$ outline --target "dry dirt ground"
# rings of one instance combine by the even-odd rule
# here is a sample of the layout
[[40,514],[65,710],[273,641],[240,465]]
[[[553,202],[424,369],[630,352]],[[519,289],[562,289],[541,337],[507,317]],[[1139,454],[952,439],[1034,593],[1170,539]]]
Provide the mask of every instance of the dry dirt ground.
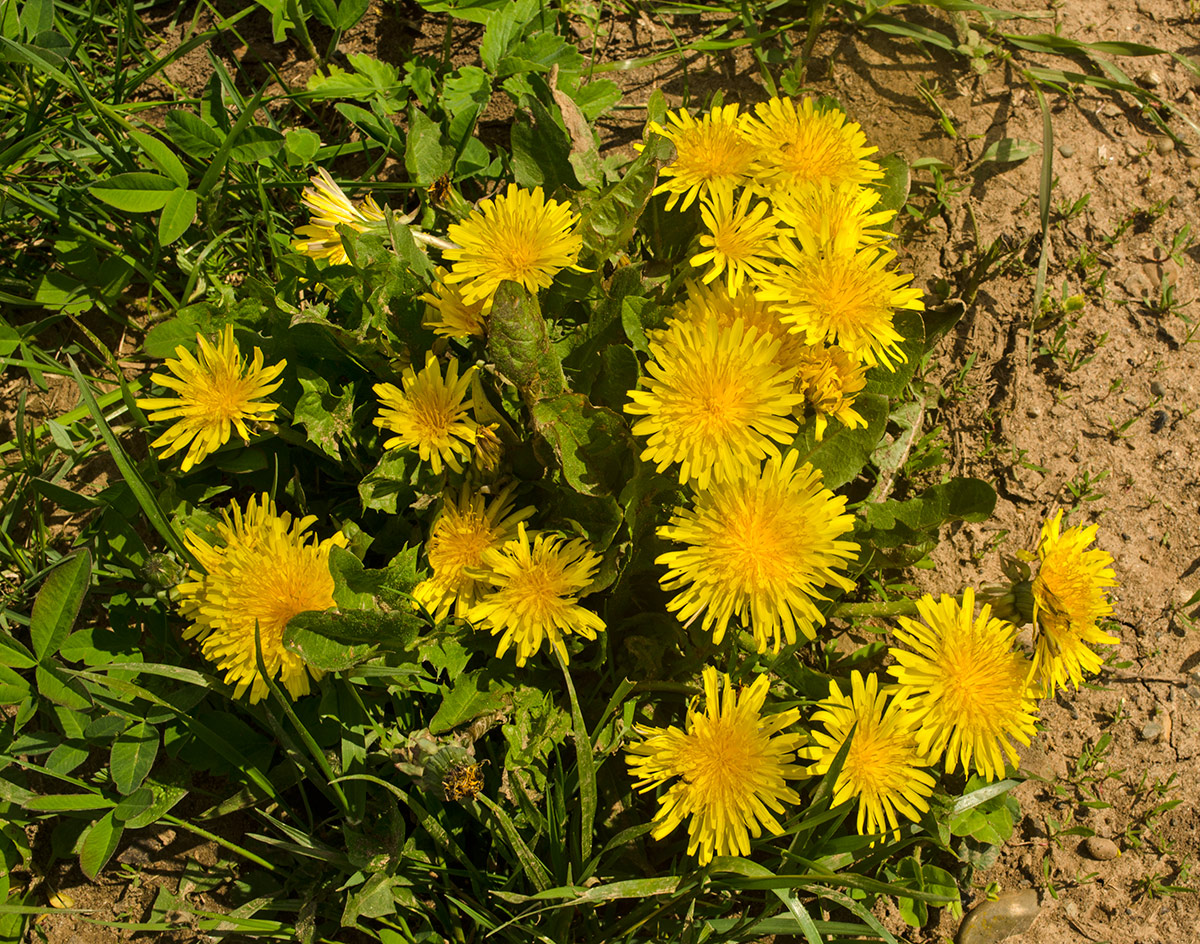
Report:
[[[1018,788],[1023,818],[993,867],[976,875],[967,903],[982,901],[986,885],[1039,890],[1043,907],[1033,927],[1010,944],[1189,944],[1200,939],[1200,904],[1195,893],[1166,891],[1165,886],[1194,886],[1200,812],[1200,641],[1188,601],[1200,586],[1200,413],[1199,343],[1192,343],[1190,321],[1200,318],[1197,290],[1200,137],[1175,120],[1183,145],[1162,137],[1128,99],[1082,88],[1069,97],[1050,92],[1056,142],[1048,297],[1083,295],[1084,307],[1031,324],[1038,252],[1038,157],[1011,164],[975,163],[989,145],[1002,138],[1041,139],[1041,111],[1013,65],[994,60],[981,76],[960,59],[873,31],[850,33],[833,28],[823,34],[809,79],[813,90],[836,96],[879,148],[914,160],[933,156],[951,167],[944,211],[907,228],[906,263],[931,296],[946,282],[951,296],[963,290],[961,279],[994,246],[1003,271],[986,281],[925,375],[946,394],[928,411],[927,426],[941,427],[947,474],[976,475],[996,483],[1001,497],[992,521],[956,529],[936,552],[937,568],[918,577],[935,594],[1000,579],[1000,554],[1035,548],[1040,523],[1058,508],[1071,509],[1071,523],[1099,523],[1099,545],[1115,559],[1117,628],[1122,639],[1101,685],[1043,705],[1044,733],[1025,757],[1025,769],[1038,776]],[[1021,32],[1055,31],[1086,41],[1128,40],[1194,56],[1200,51],[1200,20],[1189,4],[1164,0],[1023,0],[1018,7],[1050,18],[1009,27]],[[690,56],[686,74],[675,65],[614,74],[634,106],[662,87],[672,105],[702,105],[714,89],[749,102],[765,95],[749,55]],[[342,48],[397,59],[403,49],[441,44],[443,20],[392,7],[371,12]],[[673,48],[666,20],[644,14],[601,18],[595,35],[597,57],[612,60]],[[1195,75],[1166,56],[1122,62],[1132,75],[1200,122]],[[268,30],[249,27],[247,45],[225,49],[226,56],[271,63],[290,84],[301,86],[314,67],[293,49],[271,47]],[[90,889],[58,877],[80,904],[130,915],[129,891],[118,881]],[[86,927],[65,917],[43,927],[52,941],[116,941],[115,932]],[[953,939],[958,921],[945,912],[921,932],[893,926],[909,942],[941,942]],[[638,135],[643,117],[637,109],[618,113],[604,131],[618,147]],[[208,66],[199,50],[172,68],[174,82],[201,87]],[[1076,826],[1115,841],[1123,853],[1112,861],[1091,859]],[[697,33],[696,17],[677,17],[669,25],[682,38]],[[461,56],[475,56],[469,28],[457,36]],[[940,123],[930,95],[956,130],[953,139]],[[1020,62],[1064,65],[1031,55]]]

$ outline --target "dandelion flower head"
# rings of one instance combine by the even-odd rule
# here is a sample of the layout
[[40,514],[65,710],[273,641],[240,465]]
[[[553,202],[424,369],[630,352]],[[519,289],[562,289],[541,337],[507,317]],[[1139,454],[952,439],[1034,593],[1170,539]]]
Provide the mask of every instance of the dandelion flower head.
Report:
[[582,248],[582,237],[573,229],[579,217],[566,204],[545,199],[541,186],[531,192],[510,184],[505,194],[485,200],[462,221],[448,226],[448,238],[458,246],[444,252],[444,258],[453,263],[451,272],[443,278],[446,283],[459,285],[463,303],[468,305],[490,300],[502,281],[516,281],[532,294],[549,286],[561,269],[575,266]]
[[714,107],[697,121],[688,111],[666,112],[666,126],[651,121],[648,129],[665,137],[675,146],[676,158],[659,171],[660,181],[653,193],[669,193],[665,209],[670,210],[678,203],[681,210],[687,209],[697,198],[708,196],[715,190],[741,186],[750,182],[754,174],[756,159],[755,151],[743,133],[744,117],[739,117],[737,104]]
[[138,406],[151,411],[148,417],[151,421],[176,420],[150,447],[156,449],[163,446],[160,458],[167,458],[187,447],[181,470],[186,472],[229,440],[231,431],[236,431],[245,443],[249,441],[251,424],[273,420],[278,404],[264,399],[283,383],[277,379],[286,365],[286,360],[265,368],[262,351],[255,347],[251,364],[245,366],[233,335],[233,325],[227,324],[215,344],[197,334],[199,357],[194,356],[181,346],[176,348],[176,358],[164,362],[171,375],[154,373],[151,380],[175,391],[176,397],[138,398]]
[[899,346],[903,339],[893,326],[896,309],[924,309],[920,289],[906,287],[912,278],[887,269],[895,254],[887,249],[869,248],[850,253],[810,253],[786,237],[780,240],[781,263],[760,279],[759,297],[778,306],[783,321],[805,336],[808,344],[835,344],[869,367],[881,364],[890,371],[907,357]]
[[821,441],[831,416],[849,429],[867,426],[866,420],[852,408],[856,397],[866,384],[866,369],[840,347],[818,345],[804,348],[799,357],[797,384],[803,391],[807,406],[814,410],[815,439]]
[[391,383],[377,384],[372,388],[380,399],[381,411],[374,424],[394,434],[383,443],[385,449],[402,448],[417,449],[421,462],[430,462],[434,474],[440,474],[444,464],[457,473],[463,471],[460,459],[469,459],[476,435],[476,423],[468,414],[473,402],[467,395],[475,368],[471,367],[460,377],[458,360],[451,357],[443,380],[439,361],[428,351],[425,366],[418,375],[410,365],[402,375],[403,391]]
[[628,745],[626,760],[639,793],[654,789],[670,780],[675,780],[660,797],[652,836],[661,840],[688,819],[688,855],[697,854],[702,867],[716,856],[750,855],[750,839],[761,837],[764,826],[773,836],[783,833],[778,817],[785,812],[785,804],[798,804],[801,798],[787,783],[805,776],[794,754],[805,742],[801,733],[781,733],[800,719],[797,708],[763,716],[762,711],[768,690],[768,677],[760,674],[750,686],[736,690],[728,675],[719,675],[716,669],[708,666],[703,673],[705,708],[700,712],[694,702],[688,709],[684,728],[636,726],[644,740]]
[[776,249],[775,240],[779,233],[778,222],[765,199],[751,204],[753,192],[746,188],[736,199],[732,190],[716,189],[700,202],[702,219],[707,231],[699,236],[702,251],[690,259],[691,265],[698,268],[709,267],[702,280],[707,284],[724,275],[729,294],[736,297],[747,282],[753,283],[758,275],[770,265]]
[[465,301],[459,286],[446,284],[445,279],[447,272],[444,267],[438,267],[435,274],[435,281],[430,292],[419,297],[427,304],[423,326],[440,336],[463,339],[472,337],[481,338],[486,337],[485,325],[487,312],[490,307],[488,300],[482,299],[470,304]]
[[794,233],[798,241],[810,252],[852,253],[860,248],[886,242],[894,236],[885,228],[895,215],[894,211],[872,211],[881,197],[877,191],[857,184],[844,182],[835,184],[823,180],[816,182],[804,182],[791,189],[773,194],[772,201],[777,218]]
[[489,502],[485,496],[463,486],[458,496],[447,492],[425,548],[433,575],[416,586],[412,595],[439,623],[451,614],[462,618],[490,586],[478,576],[485,551],[499,548],[516,536],[518,523],[530,517],[534,511],[532,505],[513,511],[515,485],[509,485]]
[[1015,626],[992,616],[990,605],[984,605],[976,619],[974,589],[965,589],[962,603],[945,594],[938,601],[928,594],[916,603],[922,623],[900,616],[895,636],[913,650],[894,648],[888,650],[898,663],[887,670],[896,677],[923,756],[934,764],[944,751],[946,773],[952,773],[960,762],[966,772],[973,769],[990,781],[1004,775],[1006,758],[1015,766],[1018,760],[1013,741],[1028,745],[1036,729],[1036,708],[1028,684],[1030,665],[1021,653],[1013,650]]
[[[886,710],[887,696],[880,693],[876,675],[863,676],[856,669],[851,676],[850,691],[844,695],[835,680],[829,682],[829,697],[812,717],[811,745],[800,752],[802,757],[815,761],[808,773],[817,777],[827,773],[848,737],[853,738],[834,786],[834,804],[840,804],[854,798],[859,799],[856,824],[858,833],[878,835],[891,831],[895,840],[900,841],[898,814],[916,823],[929,808],[928,800],[937,782],[927,771],[903,705],[894,700]],[[824,732],[815,725],[824,724]]]
[[774,456],[761,466],[697,492],[691,508],[676,508],[668,524],[657,529],[658,536],[686,547],[660,555],[656,561],[669,569],[660,581],[666,591],[678,591],[667,606],[686,624],[702,616],[702,626],[719,644],[734,617],[753,633],[760,652],[796,642],[797,629],[811,640],[824,619],[813,600],[825,600],[822,588],[853,589],[855,583],[841,572],[858,557],[859,545],[841,538],[853,529],[853,516],[845,512],[846,500],[823,486],[821,473],[807,463],[798,466],[798,453],[791,449],[785,457]]
[[302,201],[312,214],[309,224],[297,228],[293,248],[316,259],[326,258],[335,265],[348,263],[348,258],[342,238],[337,229],[337,225],[345,225],[361,233],[385,221],[384,213],[372,196],[367,196],[357,208],[323,167],[311,178],[311,185],[303,191]]
[[577,603],[579,595],[593,583],[601,559],[584,540],[543,533],[528,534],[523,521],[517,524],[517,535],[499,548],[484,551],[482,567],[475,573],[492,588],[468,611],[467,618],[481,628],[501,637],[496,654],[499,658],[511,647],[515,647],[517,665],[522,667],[540,648],[544,638],[566,663],[569,657],[563,636],[571,633],[592,641],[606,627],[601,617]]
[[255,633],[257,626],[267,678],[279,677],[291,697],[300,697],[310,691],[310,676],[320,678],[320,671],[309,668],[302,657],[283,648],[282,635],[290,619],[305,611],[321,611],[334,607],[334,583],[328,564],[333,546],[346,547],[347,541],[341,531],[322,541],[307,531],[316,520],[313,515],[294,520],[289,513],[278,514],[274,502],[265,494],[258,499],[252,497],[244,510],[236,503],[223,513],[213,544],[187,530],[184,540],[201,566],[191,572],[189,581],[179,586],[181,613],[193,623],[184,633],[185,638],[198,638],[205,657],[216,664],[239,698],[249,689],[251,703],[267,696],[267,682],[257,669]]
[[678,462],[680,484],[692,483],[704,490],[712,480],[726,481],[745,467],[754,466],[768,455],[779,456],[778,443],[790,443],[797,429],[789,414],[804,398],[793,391],[792,374],[776,362],[781,344],[736,320],[731,327],[723,329],[715,316],[700,325],[676,321],[649,344],[652,360],[647,365],[643,389],[631,390],[625,412],[640,417],[631,427],[634,434],[648,439],[640,458],[655,462],[658,472]]
[[772,191],[786,191],[804,182],[867,184],[883,176],[880,166],[867,158],[879,149],[866,145],[866,137],[858,123],[848,122],[844,113],[835,109],[820,111],[811,98],[803,99],[798,109],[790,98],[773,98],[755,106],[754,116],[745,123],[745,134],[759,152],[764,186]]
[[[737,320],[741,319],[747,329],[753,328],[759,334],[778,342],[780,346],[774,362],[786,372],[794,372],[799,366],[803,353],[808,347],[801,336],[792,332],[780,319],[776,308],[748,291],[731,297],[723,281],[718,281],[710,285],[697,282],[688,282],[685,287],[682,300],[673,310],[672,319],[702,327],[711,317],[715,317],[720,329],[729,330]],[[652,332],[654,337],[659,337],[662,332]]]
[[1096,541],[1098,526],[1062,528],[1062,510],[1044,523],[1037,550],[1040,566],[1032,584],[1033,618],[1037,631],[1034,658],[1034,684],[1038,697],[1045,697],[1068,685],[1077,688],[1085,673],[1097,673],[1104,661],[1089,645],[1116,645],[1120,640],[1101,629],[1099,623],[1114,612],[1107,591],[1117,583],[1112,566],[1113,559],[1106,551],[1088,547]]

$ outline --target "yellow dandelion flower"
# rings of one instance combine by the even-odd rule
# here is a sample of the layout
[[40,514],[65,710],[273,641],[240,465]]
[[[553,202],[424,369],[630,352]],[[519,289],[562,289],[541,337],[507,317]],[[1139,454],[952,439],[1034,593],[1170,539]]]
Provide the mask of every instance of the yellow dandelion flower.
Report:
[[441,474],[443,463],[455,472],[462,472],[461,458],[469,458],[476,436],[476,424],[467,414],[473,403],[467,394],[475,368],[470,366],[460,379],[458,360],[451,357],[444,381],[439,363],[433,353],[428,352],[424,369],[418,375],[410,365],[402,375],[403,391],[388,383],[374,385],[373,390],[380,399],[382,411],[373,424],[396,434],[384,442],[384,449],[401,448],[418,449],[421,462],[430,462],[434,473]]
[[486,298],[469,304],[465,301],[458,286],[445,284],[447,270],[443,267],[438,267],[435,274],[436,278],[431,291],[419,297],[427,304],[423,326],[440,336],[463,339],[471,337],[484,338],[486,334],[485,327],[486,315],[491,306]]
[[[713,316],[722,329],[730,329],[737,320],[741,319],[747,329],[754,328],[761,336],[768,336],[781,345],[774,361],[784,371],[794,373],[799,366],[803,352],[809,348],[800,335],[791,332],[781,320],[775,307],[763,301],[750,292],[742,292],[735,296],[730,295],[723,282],[710,285],[689,281],[685,287],[683,301],[674,307],[672,319],[701,327]],[[654,337],[661,337],[663,332],[653,332]]]
[[735,205],[732,190],[716,189],[701,201],[701,217],[708,231],[700,236],[702,251],[691,258],[690,263],[695,267],[710,266],[702,280],[706,285],[724,274],[730,295],[737,296],[746,280],[753,282],[760,273],[770,265],[775,252],[775,239],[779,233],[776,219],[766,201],[758,201],[751,207],[752,191],[743,190]]
[[852,408],[856,396],[866,385],[866,369],[840,348],[820,346],[806,347],[800,356],[797,384],[804,394],[807,406],[816,412],[814,418],[816,440],[821,442],[830,416],[850,429],[867,426],[866,420]]
[[688,111],[666,112],[667,126],[651,121],[648,129],[670,140],[676,150],[675,159],[659,171],[660,181],[653,193],[669,193],[665,208],[670,211],[678,202],[680,210],[685,210],[699,197],[704,197],[717,190],[748,184],[753,179],[756,160],[755,150],[749,143],[742,130],[745,119],[738,116],[738,105],[715,106],[697,121]]
[[462,618],[490,586],[477,576],[485,551],[500,548],[517,535],[517,524],[534,514],[532,505],[513,512],[513,496],[516,486],[512,483],[488,502],[485,496],[463,486],[457,500],[451,493],[445,496],[426,545],[426,554],[434,575],[414,587],[413,596],[439,623],[451,614]]
[[703,325],[675,322],[649,345],[653,360],[646,365],[645,389],[631,390],[624,412],[643,417],[632,425],[633,434],[648,438],[641,459],[654,462],[660,472],[673,463],[680,463],[679,483],[694,482],[699,489],[707,488],[711,480],[724,481],[769,455],[778,457],[777,443],[790,443],[797,428],[789,413],[804,398],[793,391],[792,376],[775,362],[780,343],[745,327],[741,319],[725,330],[713,316]]
[[252,424],[272,421],[278,404],[262,399],[276,390],[282,382],[276,379],[286,366],[285,360],[266,368],[261,350],[255,347],[252,363],[244,367],[239,349],[234,340],[232,325],[226,325],[215,345],[198,334],[199,358],[194,356],[181,346],[176,348],[177,359],[168,359],[164,364],[173,376],[154,373],[151,380],[177,392],[178,397],[138,398],[137,405],[150,411],[148,418],[153,421],[177,420],[172,426],[151,444],[151,448],[165,447],[159,456],[165,459],[188,447],[182,463],[182,471],[186,472],[229,440],[233,430],[248,443]]
[[301,612],[332,609],[334,585],[328,562],[332,546],[346,547],[347,540],[341,531],[322,541],[307,532],[317,518],[311,515],[294,521],[289,513],[278,514],[274,502],[265,494],[259,499],[251,498],[244,511],[235,503],[223,513],[223,520],[217,527],[217,541],[212,544],[188,530],[184,540],[202,568],[191,572],[189,581],[179,585],[181,613],[193,623],[184,633],[184,638],[200,638],[202,653],[225,674],[225,682],[235,686],[235,698],[249,690],[251,703],[266,697],[268,686],[257,668],[255,634],[257,626],[267,677],[278,678],[294,699],[310,692],[310,675],[318,679],[322,673],[307,666],[302,657],[283,648],[282,635],[289,620]]
[[766,675],[759,675],[751,685],[736,691],[728,675],[721,675],[709,666],[703,672],[705,711],[699,711],[695,702],[688,708],[684,729],[635,726],[645,740],[628,745],[626,761],[639,792],[647,792],[677,777],[659,799],[652,836],[661,840],[688,819],[688,855],[697,854],[701,867],[715,856],[750,855],[750,838],[760,838],[764,827],[775,836],[784,831],[777,817],[785,812],[785,804],[798,804],[801,798],[786,782],[806,776],[794,753],[805,743],[802,733],[780,733],[799,720],[798,708],[762,716],[769,684]]
[[844,113],[836,110],[818,111],[812,99],[805,98],[798,109],[790,99],[773,98],[756,106],[754,117],[747,120],[744,133],[761,155],[761,186],[774,191],[786,191],[803,182],[826,181],[830,183],[866,184],[883,177],[882,168],[866,158],[879,149],[867,145],[865,136],[858,123],[847,121]]
[[510,183],[506,194],[482,201],[463,222],[448,226],[448,238],[458,246],[444,251],[444,258],[453,263],[452,271],[443,278],[447,284],[461,284],[461,298],[466,305],[489,300],[503,281],[515,281],[532,294],[550,285],[559,271],[576,265],[582,246],[582,237],[572,230],[579,217],[566,204],[545,200],[541,186],[530,193]]
[[825,619],[812,601],[828,599],[819,592],[826,586],[851,591],[855,583],[839,572],[858,556],[859,544],[839,539],[853,529],[853,516],[845,512],[846,499],[823,487],[821,473],[806,462],[797,468],[798,452],[790,449],[785,458],[773,457],[762,466],[696,493],[693,508],[676,507],[669,523],[657,529],[658,536],[688,547],[660,555],[656,561],[670,568],[660,581],[666,591],[679,591],[666,607],[687,624],[702,615],[702,629],[713,632],[714,642],[721,642],[732,617],[752,632],[761,653],[771,644],[778,653],[782,640],[795,643],[797,626],[806,638],[815,638],[815,625],[822,625]]
[[[808,771],[812,776],[825,776],[848,737],[853,738],[834,786],[834,804],[858,798],[857,832],[879,836],[891,830],[894,841],[900,841],[898,814],[916,823],[929,808],[928,800],[937,782],[923,767],[925,762],[917,747],[914,731],[902,703],[894,700],[885,712],[886,695],[880,695],[878,679],[873,673],[864,678],[856,669],[852,674],[850,691],[844,696],[835,680],[829,680],[829,698],[812,717],[811,746],[799,752],[801,757],[815,761]],[[814,727],[823,723],[825,732]]]
[[578,604],[579,594],[591,585],[601,559],[582,538],[568,540],[558,535],[537,533],[531,537],[521,521],[516,537],[499,548],[483,552],[483,567],[476,573],[493,588],[467,613],[467,619],[495,635],[501,635],[496,655],[500,657],[515,645],[517,666],[522,666],[539,650],[544,637],[566,663],[569,658],[563,635],[573,633],[591,641],[606,628],[605,622],[595,613]]
[[888,249],[868,248],[852,253],[810,254],[786,237],[779,241],[781,264],[774,267],[760,279],[759,298],[777,305],[782,319],[794,331],[803,332],[809,344],[835,344],[869,367],[881,364],[893,371],[895,362],[907,360],[899,345],[903,339],[894,328],[894,311],[899,308],[923,310],[920,289],[904,287],[913,279],[886,268],[896,255]]
[[477,427],[475,446],[472,461],[473,467],[483,472],[494,472],[499,466],[503,453],[503,443],[497,433],[499,426],[498,422]]
[[895,215],[894,211],[871,211],[881,198],[878,191],[852,183],[843,182],[834,184],[824,180],[816,182],[805,182],[771,196],[776,217],[794,232],[796,237],[808,252],[852,253],[860,248],[886,242],[895,236],[885,228]]
[[1085,673],[1097,673],[1104,662],[1102,658],[1088,644],[1112,645],[1121,640],[1099,628],[1099,622],[1114,612],[1106,591],[1117,584],[1110,554],[1097,548],[1086,550],[1096,539],[1099,526],[1062,528],[1062,510],[1043,524],[1037,552],[1041,567],[1032,582],[1033,621],[1037,629],[1034,659],[1034,688],[1038,697],[1048,697],[1069,684],[1077,689]]
[[989,605],[982,606],[979,617],[974,617],[975,590],[965,589],[962,604],[946,594],[938,601],[928,594],[916,603],[924,624],[901,616],[895,636],[914,650],[888,649],[899,664],[887,669],[897,680],[922,753],[933,764],[944,751],[946,773],[953,772],[960,760],[965,771],[974,769],[990,781],[1004,775],[1006,757],[1015,766],[1018,760],[1012,740],[1028,745],[1036,730],[1036,708],[1028,684],[1030,665],[1021,653],[1013,651],[1014,625],[994,618]]
[[335,265],[348,263],[348,259],[342,239],[337,230],[337,225],[345,225],[361,233],[385,221],[384,213],[372,196],[367,196],[357,208],[327,171],[321,167],[311,179],[311,187],[304,188],[302,201],[312,214],[309,224],[297,228],[293,248],[316,259],[326,258]]

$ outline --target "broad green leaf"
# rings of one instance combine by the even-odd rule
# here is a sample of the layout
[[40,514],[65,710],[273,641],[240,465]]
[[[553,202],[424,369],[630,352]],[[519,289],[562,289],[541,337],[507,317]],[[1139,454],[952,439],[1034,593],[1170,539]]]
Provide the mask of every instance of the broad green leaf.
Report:
[[143,722],[131,727],[114,741],[110,751],[110,774],[114,784],[120,793],[127,796],[139,788],[152,768],[158,751],[159,736],[157,729]]
[[1041,151],[1041,145],[1036,142],[1015,138],[1002,138],[992,143],[977,159],[977,163],[989,162],[1004,163],[1018,162],[1026,159]]
[[363,17],[369,6],[369,0],[342,0],[337,5],[337,11],[333,27],[344,32],[355,26]]
[[178,188],[186,189],[188,185],[188,174],[183,164],[167,144],[150,134],[132,129],[129,133],[159,170],[173,181]]
[[307,430],[309,441],[334,460],[341,461],[341,443],[351,443],[353,438],[355,393],[353,385],[348,385],[335,394],[331,392],[329,381],[309,368],[301,366],[298,370],[298,380],[304,391],[293,410],[293,420]]
[[294,631],[305,630],[344,644],[355,645],[380,645],[399,651],[410,647],[425,624],[414,612],[395,611],[383,612],[368,610],[355,610],[344,612],[330,611],[310,611],[296,615],[290,620],[283,637],[286,647]]
[[810,422],[802,427],[792,446],[799,451],[801,461],[808,461],[823,473],[824,486],[835,489],[853,480],[865,466],[886,428],[888,412],[888,399],[872,394],[860,394],[855,401],[855,409],[867,422],[867,426],[854,429],[846,428],[835,422],[830,423],[821,442],[816,442],[814,424]]
[[870,540],[876,547],[889,548],[918,542],[922,532],[934,531],[950,521],[959,520],[978,522],[987,520],[994,510],[997,496],[991,485],[980,479],[957,477],[946,483],[930,487],[911,499],[903,501],[892,500],[864,505],[860,512],[863,520],[871,529]]
[[[510,136],[513,175],[517,184],[528,189],[541,186],[548,195],[562,188],[578,189],[579,185],[570,161],[571,145],[566,131],[544,105],[535,96],[527,96],[531,119],[520,113],[515,117],[511,127]],[[545,82],[537,76],[530,79],[545,88]]]
[[0,628],[0,666],[6,666],[14,668],[29,668],[34,666],[37,660],[25,646],[17,640],[6,634],[4,630]]
[[22,676],[6,665],[0,663],[0,704],[6,705],[11,704],[18,704],[31,695],[31,688],[29,682]]
[[585,265],[593,265],[605,261],[623,248],[630,240],[655,186],[659,167],[672,159],[674,150],[669,141],[661,136],[652,134],[638,158],[629,166],[621,180],[609,186],[583,208],[577,230],[583,237]]
[[26,809],[39,812],[58,812],[87,811],[105,809],[112,809],[115,805],[112,801],[97,793],[80,793],[78,794],[43,794],[34,796],[24,805]]
[[443,94],[444,108],[450,116],[448,131],[449,140],[461,155],[471,137],[477,119],[491,98],[492,88],[490,78],[484,70],[474,66],[463,66],[445,80]]
[[485,19],[486,27],[479,48],[480,58],[484,66],[492,73],[496,73],[501,59],[521,34],[522,27],[536,14],[538,8],[536,3],[531,0],[517,0],[496,5],[497,9]]
[[341,642],[327,635],[307,629],[303,624],[304,613],[293,618],[283,636],[283,645],[287,650],[301,655],[309,665],[326,672],[344,671],[375,655],[375,647],[366,643],[349,644]]
[[531,409],[534,430],[550,444],[567,482],[575,490],[587,495],[612,494],[619,492],[634,461],[633,443],[624,420],[616,413],[606,408],[592,406],[582,394],[566,393],[537,402]]
[[82,686],[77,680],[69,678],[59,668],[46,664],[39,664],[35,670],[35,679],[39,693],[45,698],[65,708],[80,711],[90,708],[92,703]]
[[312,162],[321,146],[321,138],[311,129],[300,128],[288,130],[285,134],[285,148],[287,152],[289,161],[293,166],[306,167]]
[[249,125],[238,137],[229,154],[232,160],[244,163],[253,162],[273,156],[283,148],[284,138],[280,132],[268,127]]
[[481,668],[464,674],[453,680],[452,686],[446,693],[441,704],[429,724],[430,733],[436,735],[446,733],[484,714],[500,710],[506,704],[502,694],[505,688]]
[[116,175],[99,181],[88,188],[95,197],[123,212],[134,213],[150,212],[162,209],[176,186],[167,176],[145,172],[131,172]]
[[537,299],[515,282],[501,282],[494,296],[487,343],[488,355],[501,375],[516,386],[529,404],[564,393],[567,387],[561,363],[551,341],[548,327],[542,316]]
[[109,812],[89,828],[83,839],[80,851],[80,868],[89,879],[94,880],[117,848],[124,828],[116,823],[113,813]]
[[889,371],[880,364],[867,371],[864,393],[894,398],[902,394],[915,372],[925,348],[925,328],[923,320],[919,312],[903,309],[895,313],[894,328],[903,339],[899,347],[907,359],[895,364],[895,370]]
[[180,802],[189,792],[186,788],[172,784],[162,784],[150,779],[137,792],[150,791],[150,802],[140,811],[131,816],[125,824],[128,829],[144,828],[158,821]]
[[198,196],[193,190],[177,189],[169,194],[160,217],[158,231],[159,246],[165,247],[179,239],[188,229],[196,217],[198,205]]
[[68,558],[49,573],[34,602],[30,624],[30,633],[34,652],[39,660],[44,660],[56,653],[70,633],[91,582],[91,553],[85,548]]
[[440,124],[434,122],[414,104],[409,108],[409,125],[404,158],[410,178],[422,187],[429,187],[435,180],[451,171],[455,155],[455,147],[444,141]]
[[375,872],[368,880],[352,891],[347,897],[341,920],[342,927],[354,927],[360,917],[371,918],[379,918],[396,913],[395,896],[393,890],[394,878],[385,872]]
[[212,155],[220,146],[225,136],[199,116],[185,109],[172,109],[166,113],[165,123],[166,129],[174,144],[181,150],[199,159],[203,159]]

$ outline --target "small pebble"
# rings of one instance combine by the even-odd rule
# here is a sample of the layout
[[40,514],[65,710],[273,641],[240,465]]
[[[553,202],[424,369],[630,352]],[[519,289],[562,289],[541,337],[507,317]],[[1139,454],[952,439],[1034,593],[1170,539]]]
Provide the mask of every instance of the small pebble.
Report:
[[1174,150],[1175,146],[1175,142],[1168,136],[1156,136],[1154,140],[1155,142],[1155,149],[1160,156],[1164,156]]
[[1153,380],[1150,385],[1150,391],[1153,397],[1164,398],[1166,397],[1166,389],[1160,380]]
[[1091,858],[1098,861],[1108,861],[1114,859],[1120,855],[1120,850],[1116,843],[1109,839],[1097,836],[1091,836],[1085,842],[1085,852]]
[[1197,97],[1193,89],[1187,89],[1182,96],[1183,102],[1189,105],[1194,105]]
[[1032,888],[1002,893],[995,901],[985,901],[967,914],[960,926],[956,939],[957,944],[996,944],[1014,935],[1023,933],[1032,925],[1040,910],[1037,891]]
[[1186,164],[1190,170],[1200,168],[1200,156],[1190,156],[1186,158]]
[[1163,732],[1163,726],[1158,720],[1151,720],[1141,728],[1141,735],[1144,740],[1155,741],[1160,737]]
[[1066,144],[1062,144],[1058,149],[1061,156],[1065,158],[1069,158],[1073,156],[1076,150],[1072,145]]
[[1146,72],[1143,77],[1143,81],[1146,86],[1150,88],[1155,88],[1161,85],[1163,80],[1161,76],[1157,71],[1152,69]]

